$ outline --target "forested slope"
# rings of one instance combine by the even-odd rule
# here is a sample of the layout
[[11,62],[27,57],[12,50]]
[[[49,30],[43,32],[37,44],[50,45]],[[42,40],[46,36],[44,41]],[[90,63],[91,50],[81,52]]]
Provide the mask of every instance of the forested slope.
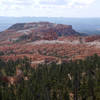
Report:
[[54,63],[47,65],[38,65],[40,66],[36,68],[32,68],[30,64],[30,59],[27,59],[25,56],[25,59],[18,59],[17,61],[13,61],[9,60],[8,62],[4,62],[3,60],[0,60],[0,99],[3,100],[100,100],[100,57],[96,55],[89,57],[85,60],[80,60],[72,62],[72,61],[58,65]]

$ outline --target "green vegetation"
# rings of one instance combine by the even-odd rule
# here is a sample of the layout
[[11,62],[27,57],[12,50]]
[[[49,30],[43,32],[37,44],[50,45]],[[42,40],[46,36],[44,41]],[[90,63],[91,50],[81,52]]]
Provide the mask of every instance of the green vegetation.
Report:
[[2,51],[0,51],[0,56],[3,56],[4,54],[4,52]]
[[[0,80],[0,99],[3,100],[100,100],[100,57],[96,55],[89,57],[85,60],[84,61],[80,60],[72,62],[73,61],[67,62],[69,63],[64,63],[60,65],[53,63],[49,65],[38,65],[40,66],[36,68],[32,68],[30,64],[31,61],[30,60],[26,58],[22,60],[23,59],[19,59],[16,61],[15,62],[10,60],[7,62],[2,61],[4,60],[0,60],[0,77],[7,76],[14,76],[15,74],[16,68],[20,68],[22,71],[24,75],[23,79],[19,82],[16,84],[12,85],[3,81],[4,80]],[[28,77],[28,80],[24,80],[24,77]]]

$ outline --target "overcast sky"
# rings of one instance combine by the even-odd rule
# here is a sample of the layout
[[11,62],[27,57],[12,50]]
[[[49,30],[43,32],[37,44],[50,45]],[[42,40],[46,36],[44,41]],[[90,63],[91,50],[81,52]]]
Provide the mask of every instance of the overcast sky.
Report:
[[13,16],[18,17],[27,16],[46,17],[100,17],[100,0],[0,0],[0,16]]

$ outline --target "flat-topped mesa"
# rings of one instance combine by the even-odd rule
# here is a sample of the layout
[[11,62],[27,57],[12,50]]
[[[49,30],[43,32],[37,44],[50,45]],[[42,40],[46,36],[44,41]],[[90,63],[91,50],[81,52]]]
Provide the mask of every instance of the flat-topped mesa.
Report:
[[63,28],[72,29],[72,26],[70,25],[57,24],[53,23],[45,22],[35,22],[33,23],[17,23],[13,25],[9,28],[7,29],[10,30],[20,30],[32,28],[34,29],[39,28],[57,28],[55,29]]
[[[24,37],[25,37],[24,41],[25,40],[30,38],[30,40],[54,40],[58,38],[60,36],[66,36],[75,35],[73,36],[81,35],[73,29],[72,30],[72,25],[66,25],[53,23],[47,22],[34,22],[32,23],[18,23],[13,25],[9,28],[3,32],[2,32],[4,39],[5,37],[7,38],[11,38],[9,39],[16,38],[20,38],[21,42],[22,41]],[[8,36],[6,35],[7,33],[8,35]]]
[[58,30],[61,29],[68,29],[72,30],[72,26],[70,25],[57,24],[53,23],[45,22],[36,22],[32,23],[17,23],[13,25],[9,28],[7,29],[10,30],[15,30],[15,31],[28,29],[41,30],[54,29]]

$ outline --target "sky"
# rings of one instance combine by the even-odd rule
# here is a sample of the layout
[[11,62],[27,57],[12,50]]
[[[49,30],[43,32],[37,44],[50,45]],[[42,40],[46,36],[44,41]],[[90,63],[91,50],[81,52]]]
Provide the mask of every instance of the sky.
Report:
[[0,0],[0,16],[6,16],[23,17],[28,17],[28,16],[32,17],[36,16],[34,17],[100,17],[100,0]]

